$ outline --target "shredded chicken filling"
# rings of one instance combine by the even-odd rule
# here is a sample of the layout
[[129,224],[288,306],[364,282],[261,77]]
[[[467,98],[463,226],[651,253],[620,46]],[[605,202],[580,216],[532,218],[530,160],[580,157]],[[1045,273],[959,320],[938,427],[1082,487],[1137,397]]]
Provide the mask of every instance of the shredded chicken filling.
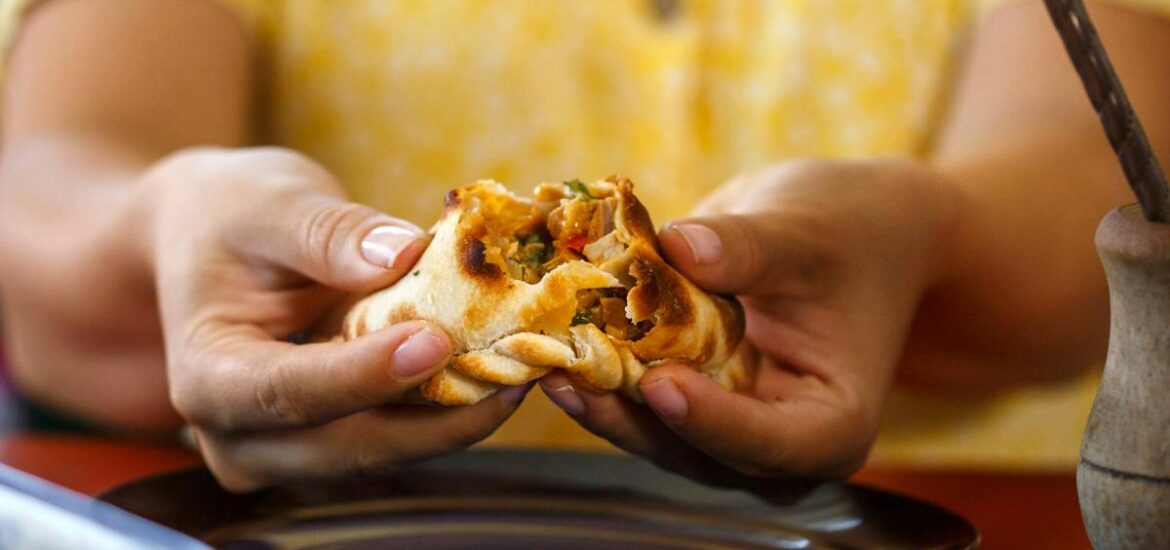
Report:
[[594,197],[586,186],[576,181],[565,183],[569,193],[563,194],[540,193],[534,200],[529,211],[521,213],[508,208],[500,212],[506,219],[494,221],[485,242],[490,260],[495,260],[515,279],[532,284],[539,282],[545,274],[563,263],[576,260],[589,260],[585,250],[587,246],[611,234],[615,228],[613,216],[617,206],[617,198],[612,196],[600,198]]
[[[484,216],[492,222],[485,240],[487,260],[504,268],[512,278],[531,284],[538,283],[546,273],[569,261],[582,260],[600,265],[624,253],[626,245],[618,241],[614,220],[618,199],[613,195],[596,197],[586,184],[574,180],[564,184],[564,192],[552,186],[541,186],[528,211],[521,211],[513,205],[501,207],[495,216]],[[625,340],[637,340],[652,327],[652,322],[633,323],[626,317],[626,295],[629,288],[580,290],[573,325],[592,323],[613,337]]]
[[645,321],[635,324],[630,321],[626,314],[626,297],[627,289],[621,288],[611,288],[609,289],[593,289],[578,291],[578,301],[577,312],[573,318],[572,324],[576,325],[588,323],[594,324],[607,334],[618,339],[632,341],[640,338],[653,327],[653,322]]

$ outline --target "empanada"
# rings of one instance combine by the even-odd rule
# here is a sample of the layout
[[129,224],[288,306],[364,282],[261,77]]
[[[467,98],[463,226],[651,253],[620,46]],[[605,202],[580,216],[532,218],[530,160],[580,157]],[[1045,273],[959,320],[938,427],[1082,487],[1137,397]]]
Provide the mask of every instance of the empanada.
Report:
[[736,351],[744,332],[744,315],[737,301],[701,291],[662,259],[649,215],[634,195],[628,179],[613,177],[593,183],[540,184],[531,200],[514,196],[498,183],[484,180],[447,193],[444,216],[432,230],[433,240],[412,271],[394,285],[360,300],[346,315],[341,333],[347,340],[404,320],[423,319],[439,325],[451,336],[455,354],[448,367],[419,387],[422,398],[446,405],[475,404],[504,386],[524,384],[556,368],[567,370],[575,381],[600,391],[621,391],[639,401],[638,382],[646,369],[669,361],[689,364],[731,390],[749,377]]

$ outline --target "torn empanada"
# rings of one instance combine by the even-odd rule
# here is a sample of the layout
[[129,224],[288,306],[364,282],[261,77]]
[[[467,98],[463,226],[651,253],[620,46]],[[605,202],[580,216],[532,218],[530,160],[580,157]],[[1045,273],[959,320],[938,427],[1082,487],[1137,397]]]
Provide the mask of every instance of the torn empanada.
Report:
[[737,301],[701,291],[662,259],[651,220],[626,179],[613,177],[593,183],[540,184],[532,200],[515,197],[496,181],[482,181],[447,193],[445,214],[433,230],[433,240],[412,271],[393,286],[364,298],[349,311],[343,322],[343,336],[348,340],[401,321],[420,319],[436,323],[450,334],[455,354],[449,366],[421,386],[420,393],[426,399],[446,405],[475,404],[504,386],[524,384],[556,368],[567,370],[575,381],[601,391],[621,391],[639,401],[638,381],[647,369],[666,362],[688,363],[731,390],[747,379],[746,367],[735,352],[744,332],[744,315]]

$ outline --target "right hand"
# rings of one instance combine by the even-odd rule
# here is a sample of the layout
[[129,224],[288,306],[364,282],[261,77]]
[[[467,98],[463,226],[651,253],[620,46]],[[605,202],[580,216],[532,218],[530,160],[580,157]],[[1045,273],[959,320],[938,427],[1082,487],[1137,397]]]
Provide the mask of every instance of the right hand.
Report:
[[310,328],[348,293],[366,293],[391,285],[411,268],[427,245],[425,235],[414,225],[345,200],[342,189],[325,169],[293,151],[271,149],[195,150],[178,153],[158,163],[144,178],[144,218],[152,221],[144,253],[154,265],[166,347],[171,403],[192,427],[209,468],[228,490],[247,491],[286,479],[375,471],[461,449],[487,436],[514,411],[527,388],[509,389],[472,407],[444,408],[397,404],[400,398],[447,364],[452,346],[447,335],[435,325],[419,321],[401,323],[348,342],[291,344],[288,337]]
[[540,382],[547,395],[586,428],[628,451],[648,457],[663,467],[712,483],[756,485],[759,478],[843,478],[862,466],[876,435],[882,411],[922,296],[938,281],[946,246],[960,211],[954,193],[932,168],[910,159],[847,161],[805,159],[791,161],[734,179],[700,204],[695,217],[667,223],[659,237],[664,256],[686,277],[709,292],[736,295],[746,311],[745,346],[752,351],[755,377],[746,387],[730,393],[691,366],[668,363],[649,368],[638,384],[647,407],[615,395],[579,390],[564,373],[551,373]]

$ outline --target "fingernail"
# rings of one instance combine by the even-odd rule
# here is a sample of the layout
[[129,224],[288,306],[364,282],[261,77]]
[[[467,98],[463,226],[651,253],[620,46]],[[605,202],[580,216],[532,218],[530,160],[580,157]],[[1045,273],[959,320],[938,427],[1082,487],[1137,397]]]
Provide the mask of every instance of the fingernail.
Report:
[[577,417],[583,415],[585,411],[585,406],[583,400],[577,393],[572,385],[568,384],[554,388],[550,388],[546,393],[552,402],[571,416]]
[[386,225],[377,227],[370,231],[363,240],[361,244],[361,252],[366,261],[380,268],[392,268],[399,255],[411,243],[420,238],[421,234],[406,228],[395,226]]
[[680,420],[688,414],[689,407],[686,397],[670,377],[665,377],[656,381],[651,382],[641,389],[643,396],[650,407],[658,414],[663,417],[674,420]]
[[713,230],[706,226],[697,224],[681,224],[670,227],[681,235],[691,251],[695,264],[709,264],[717,262],[722,258],[723,248],[720,237]]
[[526,396],[535,383],[530,383],[525,385],[513,386],[504,389],[499,392],[500,399],[508,406],[513,406],[519,404]]
[[449,353],[448,347],[444,341],[427,329],[422,329],[407,338],[394,352],[392,368],[395,375],[400,378],[411,378],[430,369],[446,359]]

